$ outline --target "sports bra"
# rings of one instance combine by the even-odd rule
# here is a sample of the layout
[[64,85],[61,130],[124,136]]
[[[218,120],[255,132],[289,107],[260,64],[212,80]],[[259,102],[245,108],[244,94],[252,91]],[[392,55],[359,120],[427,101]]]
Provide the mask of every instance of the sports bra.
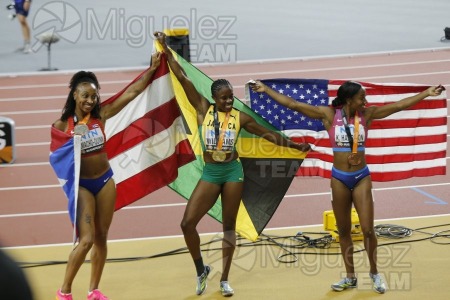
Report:
[[[87,124],[89,131],[81,137],[81,156],[85,157],[105,152],[104,147],[106,141],[106,137],[103,124],[101,123],[99,119],[91,118]],[[73,116],[68,118],[68,128],[66,132],[72,136],[74,135],[74,120]]]
[[[332,125],[328,131],[329,136],[331,144],[333,151],[338,152],[350,152],[352,146],[349,141],[348,136],[345,129],[345,125],[342,116],[342,109],[336,109],[335,114]],[[366,125],[366,121],[364,117],[362,112],[358,112],[358,116],[360,117],[359,126],[358,147],[358,151],[365,151],[365,144],[367,137],[368,129]],[[348,125],[350,129],[351,134],[354,135],[354,116],[348,120]]]
[[[215,130],[214,125],[214,105],[211,105],[208,110],[203,122],[199,127],[199,131],[201,146],[203,151],[212,151],[216,150],[217,143]],[[237,141],[240,129],[240,111],[233,108],[230,113],[228,121],[223,140],[222,148],[221,150],[227,153],[234,152]],[[221,129],[227,113],[218,111],[218,115],[219,127]]]

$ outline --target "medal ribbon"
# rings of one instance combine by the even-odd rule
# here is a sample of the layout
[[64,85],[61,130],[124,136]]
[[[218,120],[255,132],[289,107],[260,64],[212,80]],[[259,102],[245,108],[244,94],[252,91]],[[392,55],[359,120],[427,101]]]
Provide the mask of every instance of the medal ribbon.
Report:
[[[89,122],[90,117],[90,113],[89,113],[83,118],[84,119],[80,121],[79,124],[87,124],[88,120]],[[78,124],[76,114],[74,117],[74,122]]]
[[[216,149],[216,150],[220,151],[222,148],[225,131],[227,125],[229,120],[230,112],[227,112],[223,123],[220,131],[220,135],[219,134],[219,130],[218,111],[217,113],[216,108],[214,105],[214,119],[215,135],[217,140]],[[219,135],[219,138],[216,137],[218,137]]]
[[357,152],[358,143],[359,131],[359,119],[358,112],[356,112],[354,120],[354,134],[352,137],[350,130],[349,125],[348,127],[347,120],[345,111],[342,107],[341,113],[342,111],[342,116],[344,123],[345,129],[350,143],[350,147],[352,151],[352,153],[356,154]]
[[357,152],[358,145],[359,133],[359,119],[358,112],[356,112],[354,122],[354,131],[353,142],[352,153],[356,154]]

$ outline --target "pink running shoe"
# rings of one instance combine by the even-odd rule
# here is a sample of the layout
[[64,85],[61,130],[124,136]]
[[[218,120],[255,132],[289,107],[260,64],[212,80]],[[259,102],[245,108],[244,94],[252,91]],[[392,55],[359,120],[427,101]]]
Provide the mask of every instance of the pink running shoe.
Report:
[[56,300],[73,300],[72,295],[71,293],[65,294],[61,292],[61,288],[60,290],[59,288],[56,294]]
[[91,292],[88,293],[87,300],[109,300],[109,298],[104,295],[97,289],[96,289]]

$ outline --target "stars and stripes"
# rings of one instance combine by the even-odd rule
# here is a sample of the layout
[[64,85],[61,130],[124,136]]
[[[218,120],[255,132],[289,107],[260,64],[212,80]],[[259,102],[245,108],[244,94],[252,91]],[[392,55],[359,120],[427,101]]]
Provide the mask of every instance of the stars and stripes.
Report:
[[[251,106],[254,111],[260,115],[279,130],[287,130],[301,128],[317,131],[325,130],[321,120],[313,119],[307,117],[297,112],[283,106],[278,103],[264,93],[259,93],[256,95],[253,93],[251,101]],[[328,89],[327,87],[328,81],[324,80],[304,80],[301,82],[291,79],[287,79],[282,82],[268,82],[270,87],[282,94],[314,106],[324,105],[328,105]]]
[[[385,181],[396,180],[419,176],[444,175],[446,170],[447,116],[447,103],[445,90],[440,96],[427,98],[411,108],[394,114],[384,119],[374,120],[371,125],[366,144],[366,159],[374,181]],[[297,175],[320,176],[330,178],[333,155],[327,132],[320,120],[311,119],[299,113],[294,112],[278,104],[264,93],[253,92],[247,85],[246,90],[247,100],[254,111],[261,115],[270,123],[294,140],[309,143],[313,146],[313,150],[304,161]],[[277,79],[262,80],[262,82],[277,91],[296,100],[313,105],[330,105],[336,94],[338,88],[345,80]],[[428,86],[389,84],[376,84],[360,82],[366,90],[368,105],[383,105],[397,101],[424,91]]]

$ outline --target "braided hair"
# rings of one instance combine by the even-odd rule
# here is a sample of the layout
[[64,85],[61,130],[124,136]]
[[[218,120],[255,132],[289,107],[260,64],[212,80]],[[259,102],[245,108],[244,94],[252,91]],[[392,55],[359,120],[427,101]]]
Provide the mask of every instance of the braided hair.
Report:
[[[78,86],[83,83],[89,83],[93,84],[99,91],[100,86],[96,76],[93,72],[85,71],[80,71],[75,73],[71,79],[69,85],[70,91],[68,95],[67,99],[62,111],[61,121],[66,121],[69,117],[74,115],[76,105],[75,100],[73,95]],[[100,98],[99,95],[97,101],[91,112],[91,116],[95,118],[100,119]]]
[[337,95],[337,96],[332,102],[332,106],[335,108],[341,107],[346,103],[347,99],[351,98],[357,94],[360,90],[362,87],[362,85],[354,81],[348,81],[344,83],[338,88]]
[[211,86],[211,93],[213,97],[215,97],[219,90],[223,88],[224,87],[230,87],[228,88],[232,89],[232,86],[228,80],[224,79],[218,79],[214,81]]

